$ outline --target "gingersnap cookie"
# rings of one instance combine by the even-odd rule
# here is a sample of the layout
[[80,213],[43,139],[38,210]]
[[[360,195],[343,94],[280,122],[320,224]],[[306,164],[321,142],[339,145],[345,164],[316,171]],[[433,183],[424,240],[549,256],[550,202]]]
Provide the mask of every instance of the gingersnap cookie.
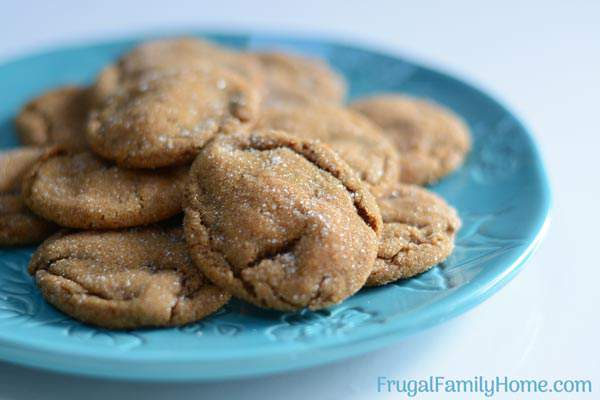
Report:
[[155,326],[176,326],[196,321],[216,311],[229,300],[230,295],[207,281],[193,264],[189,256],[182,229],[178,227],[151,226],[117,231],[103,231],[61,232],[45,241],[34,254],[29,265],[29,273],[34,276],[44,298],[51,304],[63,312],[83,322],[111,329],[131,329]]
[[448,109],[428,101],[397,95],[382,95],[356,101],[350,107],[361,113],[380,126],[394,144],[402,156],[400,160],[400,180],[405,183],[424,184],[435,182],[460,167],[471,147],[471,141],[468,128],[461,118]]
[[247,80],[249,84],[254,85],[258,88],[263,86],[264,82],[263,73],[257,60],[245,54],[238,53],[198,38],[183,37],[183,38],[161,39],[143,43],[121,57],[116,64],[106,67],[100,74],[93,87],[94,97],[99,101],[114,91],[116,87],[148,75],[156,77],[165,74],[171,74],[184,70],[192,70],[198,67],[205,68],[206,64],[231,70]]
[[0,152],[0,246],[28,245],[42,241],[56,230],[56,225],[39,217],[31,212],[24,204],[20,194],[21,180],[29,169],[46,150],[45,148],[35,147],[24,147]]
[[187,168],[183,167],[150,171],[125,169],[114,165],[88,152],[72,153],[57,151],[42,158],[23,179],[23,196],[26,203],[35,213],[62,226],[85,229],[114,229],[148,224],[166,219],[181,212],[182,208],[183,184],[187,174]]
[[293,134],[304,139],[318,140],[328,144],[355,170],[373,193],[383,193],[397,181],[399,176],[399,157],[392,144],[377,127],[361,115],[337,105],[318,102],[311,102],[301,106],[289,104],[271,107],[262,111],[258,121],[256,127],[280,130]]
[[136,168],[155,168],[189,163],[208,140],[217,134],[247,129],[254,121],[258,113],[259,92],[238,75],[226,69],[206,64],[193,69],[157,75],[148,74],[116,86],[110,95],[106,95],[91,112],[87,132],[87,139],[94,152],[125,167]]
[[201,39],[189,37],[156,40],[143,43],[121,57],[116,64],[108,67],[100,74],[94,87],[95,95],[101,99],[105,94],[113,91],[115,87],[148,74],[157,75],[179,71],[193,69],[198,65],[202,66],[208,64],[229,69],[247,79],[249,83],[261,87],[264,83],[263,73],[257,60],[245,54],[235,52],[223,47]]
[[0,151],[0,193],[15,192],[20,192],[21,180],[26,173],[35,163],[48,149],[43,147],[29,146]]
[[360,289],[371,272],[377,251],[381,219],[375,200],[350,167],[334,152],[325,146],[275,131],[219,136],[202,150],[192,165],[186,193],[184,226],[191,255],[196,264],[213,283],[240,298],[259,306],[281,310],[318,309],[340,302]]
[[342,76],[335,72],[326,64],[320,60],[296,55],[272,52],[260,52],[253,55],[261,65],[265,79],[265,88],[266,92],[264,101],[265,105],[277,105],[282,103],[303,104],[312,99],[335,103],[342,103],[346,94],[346,84]]
[[16,246],[34,244],[42,241],[56,231],[57,227],[56,225],[33,214],[25,205],[20,195],[12,193],[0,193],[0,247],[5,246]]
[[64,147],[72,149],[82,149],[86,146],[85,131],[87,116],[90,106],[90,96],[87,88],[75,86],[64,86],[47,92],[27,103],[22,109],[15,120],[18,135],[22,143],[26,145],[44,145],[59,144]]
[[446,203],[443,199],[431,192],[418,186],[405,184],[399,184],[391,194],[377,198],[384,224],[383,233],[380,242],[377,259],[373,270],[367,281],[368,286],[382,285],[400,279],[406,279],[426,271],[447,258],[453,250],[455,236],[460,227],[461,222],[455,210]]

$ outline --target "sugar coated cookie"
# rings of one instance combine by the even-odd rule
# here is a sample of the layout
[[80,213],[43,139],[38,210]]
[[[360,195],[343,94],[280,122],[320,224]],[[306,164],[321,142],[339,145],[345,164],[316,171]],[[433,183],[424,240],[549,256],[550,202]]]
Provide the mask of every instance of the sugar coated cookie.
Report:
[[249,55],[232,51],[228,49],[200,39],[191,37],[162,39],[143,43],[121,57],[116,64],[108,66],[99,76],[94,87],[95,95],[101,98],[105,94],[113,91],[114,87],[129,81],[137,79],[149,74],[156,76],[163,74],[171,74],[178,71],[191,69],[208,64],[229,69],[245,78],[252,84],[259,86],[264,85],[264,76],[258,61]]
[[186,192],[184,227],[191,254],[197,265],[211,281],[234,295],[259,306],[281,310],[318,309],[337,303],[359,290],[371,272],[376,255],[381,224],[380,215],[374,198],[346,163],[327,147],[275,131],[220,136],[202,150],[192,166]]
[[12,194],[0,193],[0,246],[14,246],[34,244],[40,242],[52,234],[57,229],[56,225],[32,213],[24,204],[20,195],[16,194]]
[[72,86],[65,86],[47,92],[33,99],[25,105],[15,119],[15,123],[20,140],[24,145],[46,145],[59,144],[64,147],[72,149],[82,149],[86,147],[85,129],[89,110],[91,106],[89,93],[87,88]]
[[42,158],[29,172],[23,180],[23,196],[26,203],[35,213],[62,226],[85,229],[111,229],[143,225],[167,219],[182,211],[183,184],[187,174],[187,167],[182,167],[150,171],[125,169],[114,165],[88,152],[72,153],[57,151]]
[[259,91],[238,75],[226,69],[206,64],[193,69],[156,75],[148,74],[115,87],[91,112],[87,132],[88,143],[94,152],[123,166],[135,168],[154,168],[189,163],[208,140],[217,134],[246,129],[254,122],[258,113]]
[[461,223],[456,211],[441,198],[430,191],[414,185],[398,184],[395,190],[390,194],[377,199],[384,223],[383,234],[381,238],[378,254],[373,271],[367,280],[367,286],[382,285],[400,279],[405,279],[426,271],[447,258],[453,250],[455,236],[460,227]]
[[266,128],[281,130],[295,135],[304,139],[318,140],[331,146],[359,175],[373,193],[385,193],[387,189],[397,182],[399,174],[399,157],[392,144],[378,128],[364,117],[354,112],[337,105],[320,102],[312,102],[301,106],[288,104],[279,106],[269,107],[262,111],[256,128]]
[[468,128],[461,118],[449,110],[432,102],[398,95],[383,95],[357,101],[351,105],[353,109],[363,114],[381,127],[394,144],[401,155],[400,164],[400,181],[406,183],[412,183],[421,185],[434,182],[452,172],[461,165],[470,149],[471,142]]
[[230,295],[208,282],[191,262],[181,227],[152,226],[116,231],[105,231],[61,232],[45,241],[32,257],[29,269],[46,300],[63,312],[81,321],[110,329],[130,329],[154,326],[176,326],[196,321],[216,311],[229,300]]
[[346,84],[342,76],[335,72],[325,63],[316,59],[295,55],[273,52],[260,52],[253,55],[259,62],[263,70],[265,82],[265,95],[264,104],[269,105],[274,105],[290,103],[295,104],[302,104],[309,100],[314,99],[327,102],[340,103],[344,100],[346,92]]
[[0,152],[0,246],[11,246],[32,244],[42,241],[57,229],[56,225],[39,217],[31,212],[25,205],[20,194],[22,178],[32,166],[48,149],[39,147],[24,147]]

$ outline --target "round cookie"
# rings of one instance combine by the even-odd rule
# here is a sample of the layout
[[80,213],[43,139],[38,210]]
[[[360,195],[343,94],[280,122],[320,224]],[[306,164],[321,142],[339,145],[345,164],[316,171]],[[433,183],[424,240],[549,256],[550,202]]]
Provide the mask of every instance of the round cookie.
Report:
[[56,230],[56,225],[33,214],[24,204],[20,195],[21,180],[23,176],[47,149],[37,147],[24,147],[0,153],[0,246],[9,246],[33,244],[42,241]]
[[238,75],[229,70],[206,64],[194,69],[156,75],[148,74],[138,79],[128,81],[114,88],[110,95],[106,95],[91,112],[87,132],[87,139],[94,152],[123,166],[134,168],[155,168],[189,163],[205,143],[216,134],[247,129],[254,121],[258,113],[259,92]]
[[398,184],[395,190],[390,194],[377,199],[384,223],[383,234],[380,240],[378,255],[374,268],[367,281],[368,286],[382,285],[400,279],[406,279],[426,271],[447,258],[451,253],[454,247],[454,238],[460,227],[461,223],[456,211],[445,202],[442,198],[427,190],[418,186],[405,184]]
[[33,214],[25,205],[20,195],[14,194],[0,193],[0,247],[5,246],[14,246],[34,244],[42,241],[56,231],[57,227],[56,225]]
[[61,311],[81,321],[110,329],[131,329],[158,326],[176,326],[196,321],[214,312],[229,301],[230,295],[208,282],[193,264],[188,253],[182,229],[178,227],[151,226],[117,231],[98,231],[62,232],[46,240],[34,254],[29,265],[29,273],[34,276],[44,298]]
[[422,185],[434,182],[445,176],[461,166],[472,145],[468,128],[461,118],[449,110],[431,102],[399,95],[382,95],[356,101],[350,107],[363,114],[381,127],[394,144],[402,156],[400,162],[400,182],[418,184]]
[[115,166],[89,152],[71,153],[57,151],[42,158],[25,177],[23,183],[23,197],[27,205],[37,214],[62,226],[85,229],[114,229],[148,224],[169,218],[181,212],[184,181],[187,175],[187,167],[151,171],[131,170]]
[[22,178],[41,156],[49,150],[43,147],[27,146],[8,150],[0,151],[0,193],[20,192]]
[[47,92],[27,103],[22,109],[16,118],[15,123],[20,140],[24,145],[42,145],[59,144],[64,147],[72,149],[83,149],[86,145],[85,133],[87,117],[91,104],[88,88],[73,86],[64,86]]
[[261,64],[265,80],[265,95],[264,104],[269,105],[277,105],[282,103],[303,104],[312,99],[335,103],[342,103],[346,94],[346,84],[342,76],[333,71],[329,66],[320,60],[296,55],[272,52],[260,52],[253,55]]
[[245,54],[234,52],[228,49],[197,38],[184,37],[156,40],[143,43],[121,57],[116,64],[108,67],[100,74],[94,87],[95,92],[97,97],[102,98],[104,94],[112,92],[115,87],[125,82],[137,79],[147,74],[159,75],[163,73],[171,73],[175,71],[192,69],[199,65],[202,66],[208,63],[232,70],[248,80],[252,84],[262,87],[264,83],[264,77],[258,61]]
[[209,279],[233,295],[259,306],[281,310],[318,309],[340,302],[360,289],[371,272],[377,251],[381,221],[375,200],[348,165],[327,147],[275,131],[220,136],[203,149],[192,165],[186,193],[184,228],[191,254],[196,264]]
[[361,115],[337,105],[318,102],[312,102],[299,106],[289,104],[266,108],[262,113],[255,127],[280,130],[290,133],[305,139],[322,141],[331,146],[359,175],[373,193],[383,193],[398,180],[399,172],[399,157],[393,146],[377,127]]

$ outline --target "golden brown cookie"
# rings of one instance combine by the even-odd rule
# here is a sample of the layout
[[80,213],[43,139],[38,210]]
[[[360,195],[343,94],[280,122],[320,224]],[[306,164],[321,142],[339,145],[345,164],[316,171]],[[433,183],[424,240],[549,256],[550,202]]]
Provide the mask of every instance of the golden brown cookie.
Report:
[[342,76],[333,71],[329,66],[320,60],[296,55],[272,52],[254,53],[254,55],[262,67],[265,79],[265,106],[278,105],[282,103],[303,104],[311,100],[317,100],[335,103],[342,103],[346,94],[346,84]]
[[357,101],[350,105],[353,109],[363,114],[381,127],[394,144],[401,155],[400,166],[401,182],[421,185],[434,182],[445,176],[460,167],[470,149],[471,141],[468,128],[462,119],[448,109],[428,101],[397,95],[381,95]]
[[33,214],[25,205],[19,194],[14,194],[0,193],[0,247],[5,246],[16,246],[34,244],[42,241],[56,231],[57,227],[56,225]]
[[236,296],[259,306],[281,310],[318,309],[337,303],[359,290],[371,272],[377,251],[381,220],[374,198],[346,163],[327,147],[275,131],[219,136],[201,151],[191,168],[186,194],[184,227],[191,254],[196,264],[212,282]]
[[0,193],[15,192],[19,192],[21,185],[21,179],[35,163],[47,150],[48,148],[31,146],[27,146],[8,150],[0,151]]
[[367,281],[367,285],[371,286],[382,285],[400,279],[405,279],[426,271],[447,258],[451,253],[454,247],[455,234],[459,230],[461,222],[455,210],[446,203],[443,199],[431,192],[418,186],[405,184],[398,184],[395,190],[390,194],[377,199],[384,223],[384,227],[374,268]]
[[184,181],[187,175],[187,167],[151,171],[131,170],[112,165],[89,152],[71,153],[57,151],[41,159],[24,178],[23,187],[23,196],[26,203],[35,213],[66,227],[88,229],[114,229],[148,224],[169,218],[181,212]]
[[337,105],[318,102],[311,102],[300,106],[289,104],[266,108],[262,113],[255,127],[281,130],[309,140],[318,140],[328,144],[355,170],[373,193],[383,193],[397,182],[399,174],[398,168],[399,162],[398,155],[393,146],[378,128],[364,117],[354,112]]
[[57,227],[52,223],[41,218],[32,213],[24,204],[20,195],[21,179],[36,161],[46,150],[45,148],[33,147],[24,147],[0,152],[0,246],[8,246],[32,244],[43,240],[55,231]]
[[152,226],[118,231],[102,231],[62,232],[46,240],[32,257],[29,269],[46,300],[63,312],[81,321],[111,329],[130,329],[153,326],[176,326],[196,321],[216,311],[229,300],[230,295],[208,282],[193,264],[190,258],[181,227]]
[[117,86],[91,111],[87,134],[89,145],[96,153],[125,167],[138,168],[154,168],[189,163],[208,140],[217,134],[246,129],[253,123],[258,114],[259,92],[238,75],[226,69],[206,64],[189,70],[157,74],[147,74],[137,79],[129,80]]
[[238,53],[212,43],[196,38],[184,37],[156,40],[143,43],[121,57],[116,64],[108,67],[100,74],[94,87],[95,95],[101,98],[107,93],[113,92],[114,87],[129,81],[137,79],[147,74],[158,75],[165,73],[170,74],[176,71],[193,69],[198,65],[203,66],[208,63],[220,67],[232,70],[248,80],[251,84],[261,87],[264,83],[264,77],[258,61],[246,54]]
[[15,123],[19,137],[22,143],[28,145],[42,145],[59,144],[64,147],[72,149],[81,149],[86,146],[85,131],[88,113],[91,105],[89,92],[87,88],[72,86],[64,86],[47,92],[27,103],[22,109],[16,118]]

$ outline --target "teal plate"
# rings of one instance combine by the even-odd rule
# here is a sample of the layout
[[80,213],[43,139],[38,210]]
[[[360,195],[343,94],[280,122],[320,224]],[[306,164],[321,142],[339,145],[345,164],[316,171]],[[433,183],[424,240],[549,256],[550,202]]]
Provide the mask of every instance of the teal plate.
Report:
[[[25,365],[70,373],[124,379],[155,380],[211,380],[255,376],[314,366],[374,350],[460,314],[486,299],[513,277],[538,245],[547,224],[550,199],[548,183],[540,156],[532,137],[514,115],[490,96],[462,81],[403,59],[356,47],[322,41],[258,35],[198,34],[236,48],[277,48],[322,57],[344,74],[350,85],[350,98],[380,92],[401,92],[430,98],[453,109],[467,121],[473,134],[474,149],[461,169],[432,188],[457,208],[465,224],[458,235],[456,249],[448,260],[416,278],[377,288],[364,289],[341,305],[317,312],[280,313],[259,309],[234,300],[214,316],[197,323],[174,329],[151,329],[117,332],[94,328],[71,319],[44,302],[25,269],[34,248],[0,250],[0,358]],[[61,49],[29,56],[0,66],[0,146],[9,147],[17,144],[12,121],[14,115],[24,102],[42,91],[67,83],[89,83],[102,67],[139,42],[140,38]]]

